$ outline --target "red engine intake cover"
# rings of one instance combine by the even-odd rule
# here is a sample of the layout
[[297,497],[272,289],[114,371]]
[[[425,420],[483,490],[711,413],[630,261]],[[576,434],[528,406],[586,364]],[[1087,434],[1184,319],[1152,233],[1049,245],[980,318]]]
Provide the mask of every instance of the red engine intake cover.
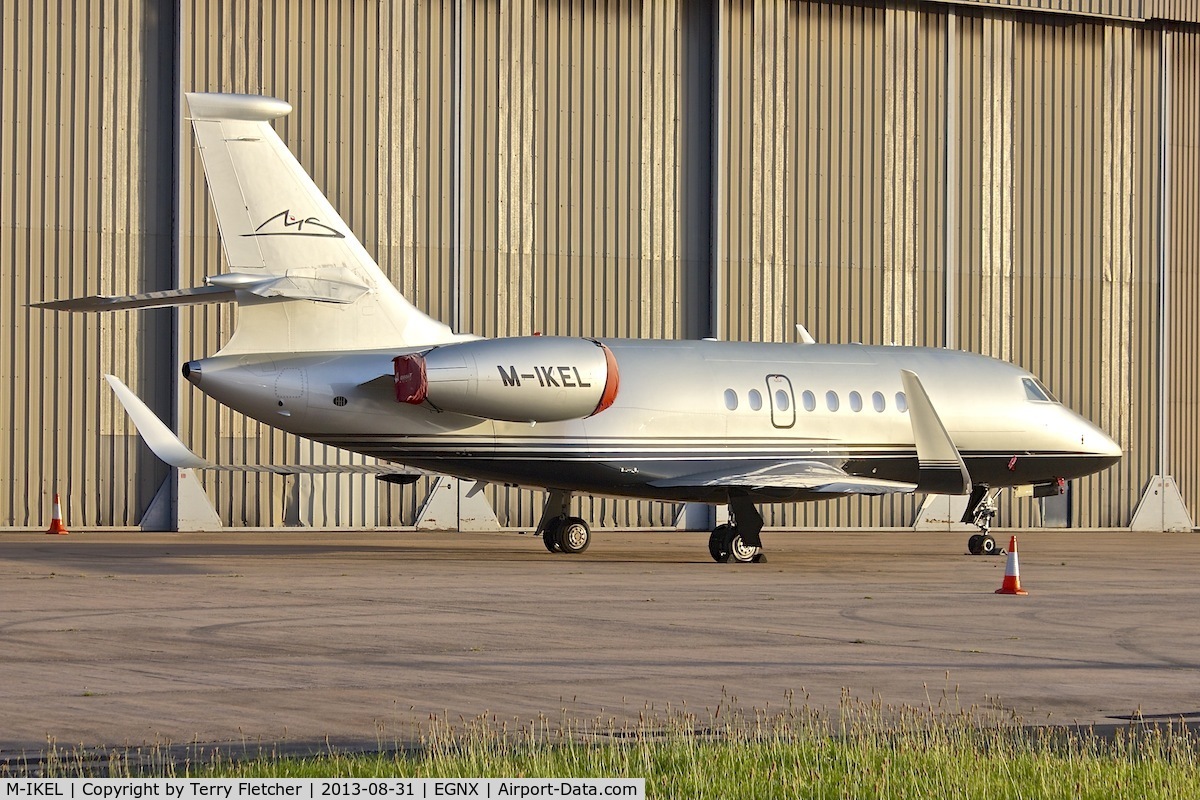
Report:
[[397,356],[393,359],[395,392],[397,402],[419,405],[426,400],[428,389],[428,384],[426,376],[425,360],[421,354]]

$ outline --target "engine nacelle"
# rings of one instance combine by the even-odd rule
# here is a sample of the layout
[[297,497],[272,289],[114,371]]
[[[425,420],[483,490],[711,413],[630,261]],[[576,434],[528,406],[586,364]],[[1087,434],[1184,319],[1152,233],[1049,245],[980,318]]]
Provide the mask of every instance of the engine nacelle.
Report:
[[619,381],[616,361],[608,347],[590,339],[532,336],[473,341],[436,347],[426,352],[393,358],[397,401],[417,405],[427,402],[436,409],[488,419],[518,422],[550,422],[589,417],[609,407],[615,399]]

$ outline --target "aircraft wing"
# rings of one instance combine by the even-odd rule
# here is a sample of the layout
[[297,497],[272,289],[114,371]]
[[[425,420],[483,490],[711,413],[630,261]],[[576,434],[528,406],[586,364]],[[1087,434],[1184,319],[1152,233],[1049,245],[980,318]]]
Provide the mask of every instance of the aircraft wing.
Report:
[[832,494],[859,494],[874,495],[896,493],[910,493],[916,491],[917,484],[856,476],[824,463],[808,461],[798,461],[776,464],[751,470],[702,473],[651,482],[652,486],[664,488],[721,487],[752,489],[785,488]]
[[140,398],[114,375],[104,375],[133,422],[140,435],[156,456],[169,465],[182,469],[200,469],[237,472],[267,472],[283,475],[306,474],[372,474],[388,482],[408,482],[409,477],[414,481],[420,476],[433,474],[407,467],[391,464],[261,465],[220,465],[211,463],[192,452],[154,413]]

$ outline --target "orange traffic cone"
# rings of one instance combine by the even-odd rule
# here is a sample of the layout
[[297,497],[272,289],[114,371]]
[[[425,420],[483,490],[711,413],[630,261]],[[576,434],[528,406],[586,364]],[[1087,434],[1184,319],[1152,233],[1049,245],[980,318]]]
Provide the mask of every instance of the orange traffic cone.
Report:
[[59,495],[57,492],[54,497],[53,509],[51,522],[46,534],[51,535],[55,534],[60,535],[66,535],[69,533],[63,522]]
[[994,592],[998,594],[1027,595],[1027,591],[1023,590],[1020,585],[1016,538],[1014,534],[1011,539],[1002,587]]

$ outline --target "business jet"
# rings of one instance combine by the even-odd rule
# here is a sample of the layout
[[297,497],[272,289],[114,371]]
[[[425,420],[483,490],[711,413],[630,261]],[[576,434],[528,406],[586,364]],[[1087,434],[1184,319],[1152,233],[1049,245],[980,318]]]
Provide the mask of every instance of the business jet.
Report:
[[974,553],[996,549],[989,532],[1000,490],[1029,486],[1037,497],[1061,493],[1066,481],[1102,470],[1120,460],[1122,449],[1101,430],[1063,405],[1030,373],[1009,363],[970,353],[918,347],[800,343],[755,343],[529,336],[485,339],[456,332],[416,309],[389,281],[269,124],[292,110],[286,102],[264,96],[190,93],[186,97],[229,268],[198,287],[124,296],[93,296],[37,304],[53,310],[95,311],[234,301],[239,307],[235,332],[217,353],[185,362],[181,373],[195,388],[243,414],[292,434],[377,458],[378,466],[214,465],[193,453],[116,377],[106,376],[143,437],[159,457],[179,468],[374,472],[383,480],[409,482],[425,471],[549,490],[537,531],[550,552],[581,553],[592,540],[588,523],[568,513],[574,493],[729,505],[729,521],[711,532],[708,552],[717,562],[754,562],[763,558],[759,504],[896,493],[969,495],[965,517],[981,530],[968,543]]

